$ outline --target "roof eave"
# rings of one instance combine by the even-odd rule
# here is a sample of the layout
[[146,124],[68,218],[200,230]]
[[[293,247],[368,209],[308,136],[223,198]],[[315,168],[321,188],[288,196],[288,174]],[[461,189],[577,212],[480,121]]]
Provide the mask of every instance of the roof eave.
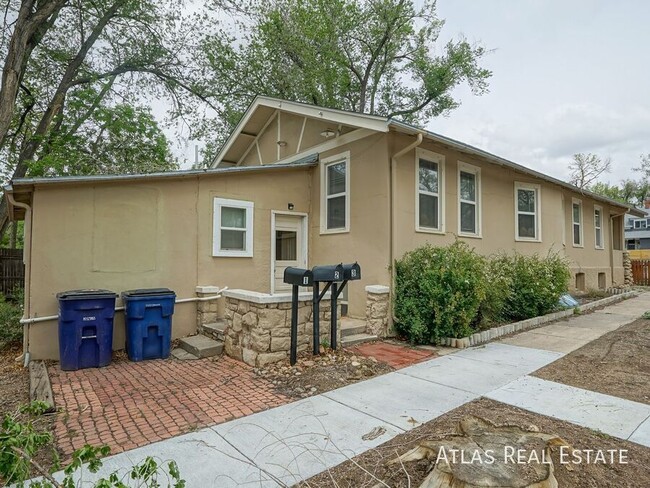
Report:
[[447,137],[390,118],[388,125],[394,127],[399,131],[411,134],[421,133],[426,137],[437,142],[450,146],[460,151],[486,159],[494,163],[557,185],[578,193],[588,196],[594,199],[625,210],[628,213],[638,216],[645,216],[639,210],[634,207],[587,190],[581,189],[567,182],[558,179],[495,155],[475,147]]

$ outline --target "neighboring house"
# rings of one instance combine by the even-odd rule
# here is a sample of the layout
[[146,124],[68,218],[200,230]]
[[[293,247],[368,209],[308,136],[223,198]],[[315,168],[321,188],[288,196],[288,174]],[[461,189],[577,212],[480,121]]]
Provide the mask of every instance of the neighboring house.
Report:
[[[196,285],[214,285],[272,294],[288,291],[281,278],[285,267],[359,261],[363,279],[350,285],[346,299],[350,317],[365,317],[366,285],[391,285],[392,262],[422,244],[447,245],[459,238],[485,255],[500,251],[543,254],[559,252],[568,258],[573,274],[572,289],[602,288],[623,283],[623,216],[638,211],[457,141],[384,117],[358,114],[258,96],[223,147],[211,169],[145,175],[20,179],[6,187],[13,219],[25,219],[26,314],[29,318],[57,315],[56,293],[63,290],[96,287],[120,292],[127,289],[164,286],[175,290],[179,298],[194,297]],[[56,320],[30,325],[28,346],[33,358],[57,358]],[[174,319],[174,338],[196,331],[196,305],[179,302]],[[116,315],[116,338],[123,337],[121,315]]]
[[650,249],[650,197],[646,197],[644,201],[644,208],[638,210],[643,215],[633,215],[629,214],[625,216],[625,246],[627,250],[646,250]]

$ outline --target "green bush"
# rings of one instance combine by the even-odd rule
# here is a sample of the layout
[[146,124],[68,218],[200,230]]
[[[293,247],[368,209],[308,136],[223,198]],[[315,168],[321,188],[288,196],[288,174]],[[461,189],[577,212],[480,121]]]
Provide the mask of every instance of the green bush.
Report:
[[23,313],[22,300],[22,290],[15,293],[12,301],[8,301],[0,294],[0,350],[12,344],[21,342],[23,333],[20,321]]
[[395,327],[398,333],[406,337],[413,343],[437,343],[441,337],[464,337],[472,332],[471,326],[486,295],[485,276],[484,271],[485,259],[477,254],[465,243],[458,241],[447,247],[424,246],[408,253],[400,260],[396,261]]
[[538,255],[527,256],[516,253],[512,255],[501,254],[491,259],[492,268],[509,277],[507,281],[507,291],[500,316],[501,320],[522,320],[550,313],[557,307],[559,297],[566,292],[570,276],[570,272],[566,260],[556,253],[550,253],[545,258]]
[[467,337],[478,329],[484,329],[503,322],[521,320],[549,313],[557,307],[559,298],[567,289],[570,273],[566,261],[557,254],[526,256],[516,253],[512,255],[501,254],[487,258],[481,257],[466,244],[459,241],[447,247],[424,246],[408,253],[395,263],[396,277],[396,289],[394,306],[395,328],[399,334],[414,343],[438,343],[441,337]]

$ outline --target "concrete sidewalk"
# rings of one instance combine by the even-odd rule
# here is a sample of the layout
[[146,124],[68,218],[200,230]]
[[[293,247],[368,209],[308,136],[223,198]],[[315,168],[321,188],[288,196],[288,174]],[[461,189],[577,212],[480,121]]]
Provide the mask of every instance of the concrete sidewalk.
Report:
[[[527,375],[601,335],[635,319],[650,308],[650,294],[645,294],[589,315],[573,317],[564,322],[521,334],[497,343],[472,348],[417,364],[385,375],[266,411],[109,457],[98,475],[84,474],[84,482],[89,482],[116,470],[123,472],[149,455],[161,460],[176,460],[188,487],[267,486],[287,486],[312,476],[377,446],[400,434],[481,396],[485,396],[535,411],[529,399],[545,388],[554,388],[555,403],[546,405],[541,413],[602,430],[650,446],[649,406],[612,398],[607,396],[552,383],[541,388],[538,380]],[[583,409],[580,419],[569,414],[576,404],[608,405],[609,418],[614,407],[622,420],[617,424],[594,414],[594,410]],[[520,336],[525,336],[518,345],[511,344]]]

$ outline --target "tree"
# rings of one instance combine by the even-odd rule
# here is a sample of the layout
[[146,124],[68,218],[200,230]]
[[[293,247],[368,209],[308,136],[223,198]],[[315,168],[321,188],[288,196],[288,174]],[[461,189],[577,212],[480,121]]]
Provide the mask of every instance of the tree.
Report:
[[[352,0],[273,0],[254,4],[248,11],[241,42],[223,34],[208,34],[203,41],[206,67],[213,75],[209,93],[230,109],[223,115],[235,122],[255,95],[261,94],[334,108],[399,118],[407,122],[425,124],[433,117],[448,113],[460,105],[452,94],[453,88],[466,83],[477,96],[486,93],[491,72],[479,64],[487,52],[482,46],[469,44],[465,39],[450,41],[439,48],[437,41],[444,22],[436,16],[435,2],[427,0],[417,9],[412,0],[371,0],[363,2]],[[238,2],[243,7],[248,2]]]
[[589,189],[590,186],[595,183],[600,176],[611,171],[611,158],[602,159],[596,155],[591,153],[578,153],[573,155],[573,161],[569,164],[570,176],[570,183],[581,189]]
[[[118,151],[105,157],[114,163],[94,166],[85,164],[76,167],[93,172],[110,171],[126,165],[133,171],[142,170],[133,159],[123,165],[115,164],[115,159],[124,156],[123,145],[106,143],[106,135],[126,134],[123,128],[119,131],[113,122],[96,123],[109,112],[132,106],[132,122],[147,124],[138,108],[143,101],[165,97],[172,101],[175,113],[181,114],[193,95],[210,104],[201,95],[199,86],[194,83],[187,61],[193,42],[176,1],[145,2],[138,0],[97,0],[90,2],[79,0],[6,0],[3,36],[0,40],[0,52],[5,60],[0,96],[0,156],[4,160],[3,174],[8,178],[18,178],[29,174],[33,166],[41,174],[52,174],[63,167],[60,163],[62,141],[74,141],[71,147],[82,150],[85,141],[99,140],[103,151]],[[8,220],[5,198],[0,203],[0,233],[4,233]],[[142,135],[147,132],[140,127],[136,132]],[[89,134],[90,127],[100,132]],[[147,152],[159,157],[159,151]],[[146,169],[152,161],[143,161]],[[88,140],[82,141],[77,137],[82,135]],[[78,163],[80,154],[72,158]]]
[[30,176],[112,174],[124,174],[162,172],[178,169],[178,163],[171,153],[167,139],[148,109],[126,105],[119,105],[112,107],[101,107],[95,110],[91,117],[72,132],[65,125],[51,141],[47,153],[30,166]]

